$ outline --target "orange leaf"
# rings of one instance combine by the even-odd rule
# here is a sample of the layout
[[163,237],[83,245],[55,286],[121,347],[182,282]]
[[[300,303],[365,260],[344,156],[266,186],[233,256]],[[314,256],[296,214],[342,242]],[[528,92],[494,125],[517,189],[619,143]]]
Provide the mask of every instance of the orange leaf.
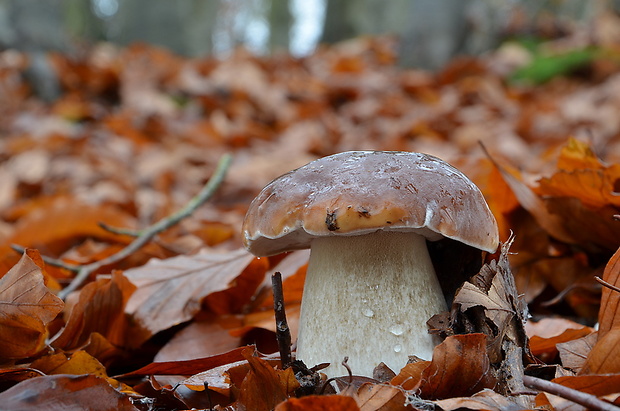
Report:
[[238,403],[243,407],[257,411],[268,411],[272,410],[280,403],[284,401],[300,386],[291,367],[285,370],[277,370],[268,362],[251,354],[247,350],[244,354],[250,366],[250,370],[241,384]]
[[613,328],[609,331],[601,338],[600,335],[598,340],[592,348],[581,371],[581,375],[594,374],[607,374],[620,373],[620,327],[618,328]]
[[402,388],[391,385],[379,384],[363,383],[356,391],[353,397],[356,401],[360,411],[373,411],[377,410],[386,411],[396,411],[409,409],[405,406],[406,400],[405,392]]
[[245,305],[249,302],[259,286],[263,281],[266,273],[269,268],[269,260],[266,258],[257,258],[252,260],[234,280],[229,288],[207,295],[204,300],[204,304],[213,312],[221,315],[226,314],[239,313]]
[[120,391],[127,392],[134,392],[131,388],[108,376],[105,368],[100,362],[85,351],[77,351],[68,358],[62,353],[46,356],[36,360],[31,365],[31,367],[39,370],[48,375],[67,374],[77,375],[86,374],[91,374],[105,379],[111,386]]
[[103,222],[116,227],[130,227],[134,225],[134,220],[128,214],[108,205],[95,206],[84,204],[70,198],[60,197],[44,208],[38,208],[20,219],[16,226],[13,234],[8,240],[6,244],[0,247],[0,271],[12,263],[11,253],[9,245],[13,244],[45,250],[45,254],[56,254],[66,250],[77,239],[91,237],[125,243],[128,241],[127,237],[117,235],[101,228],[98,223]]
[[486,335],[478,333],[450,336],[434,349],[432,362],[423,372],[422,383],[419,389],[421,397],[432,399],[471,395],[485,388],[494,388],[496,380],[492,373],[486,347],[487,341]]
[[[195,320],[176,334],[170,341],[159,350],[155,358],[157,362],[170,361],[187,360],[215,355],[237,348],[241,343],[240,339],[230,335],[229,330],[213,320],[207,321],[197,321]],[[208,340],[208,344],[204,343]]]
[[132,404],[129,397],[119,392],[109,385],[106,380],[93,375],[65,375],[61,374],[34,378],[20,383],[5,391],[0,394],[0,403],[4,409],[23,410],[43,409],[47,411],[62,411],[74,409],[87,409],[98,410],[139,411]]
[[[614,327],[620,327],[620,293],[603,286],[599,316],[599,339],[601,338]],[[611,258],[604,269],[603,280],[620,288],[620,247]]]
[[100,279],[95,282],[87,284],[79,293],[79,301],[73,308],[67,324],[61,333],[52,343],[53,347],[61,348],[66,351],[81,347],[87,342],[93,332],[97,332],[104,336],[113,344],[123,346],[128,336],[126,332],[126,322],[124,307],[135,288],[120,272],[115,272],[111,278]]
[[562,219],[548,211],[544,201],[529,187],[516,176],[517,172],[508,168],[506,164],[501,165],[488,154],[489,157],[513,192],[522,207],[532,215],[540,226],[552,236],[559,240],[568,243],[576,243],[571,234],[564,227]]
[[550,361],[554,359],[558,352],[556,344],[563,343],[581,338],[592,333],[592,329],[589,327],[583,327],[578,329],[567,329],[559,335],[547,338],[543,338],[538,336],[534,336],[530,338],[530,349],[532,353],[544,361],[548,360]]
[[34,355],[44,347],[47,334],[46,325],[51,321],[62,311],[64,303],[46,288],[41,270],[30,257],[24,254],[18,263],[0,279],[0,329],[0,360],[25,358]]
[[574,138],[575,137],[570,137],[568,141],[561,151],[558,159],[557,166],[558,169],[569,172],[580,169],[599,169],[604,168],[604,166],[588,144]]
[[228,352],[208,357],[190,360],[181,361],[159,362],[155,362],[147,365],[139,369],[122,375],[121,377],[148,375],[191,375],[200,373],[213,368],[243,360],[243,356],[244,350],[248,350],[248,347],[240,347]]
[[419,361],[406,364],[394,378],[389,382],[393,385],[397,385],[407,390],[416,390],[422,382],[423,371],[432,363],[429,361]]
[[291,398],[286,401],[279,404],[275,409],[275,411],[359,411],[360,409],[355,400],[351,397],[340,395],[327,395],[323,396],[313,395],[300,398]]
[[552,382],[577,390],[591,394],[598,397],[611,394],[620,393],[620,374],[615,375],[592,375],[570,376],[561,377],[553,379]]

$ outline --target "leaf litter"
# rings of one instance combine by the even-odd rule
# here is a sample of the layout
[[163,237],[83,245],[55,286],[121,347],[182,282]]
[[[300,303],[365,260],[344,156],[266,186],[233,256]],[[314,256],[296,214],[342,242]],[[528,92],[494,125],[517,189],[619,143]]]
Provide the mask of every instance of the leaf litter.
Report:
[[[549,41],[531,56],[536,63],[515,72],[510,53],[532,53],[513,43],[483,57],[459,57],[435,74],[396,66],[395,41],[385,38],[363,38],[323,48],[301,60],[284,54],[258,58],[240,49],[224,60],[209,58],[187,59],[145,44],[122,49],[100,44],[78,58],[53,53],[49,57],[64,93],[52,104],[38,100],[23,77],[28,58],[12,50],[0,53],[0,81],[3,86],[0,156],[0,266],[0,373],[2,405],[12,409],[81,407],[95,409],[403,410],[408,409],[584,409],[569,394],[577,392],[604,401],[605,406],[620,405],[618,349],[618,293],[594,280],[596,275],[618,287],[620,123],[617,118],[620,69],[616,57],[620,40],[600,33],[609,24],[593,25],[592,47],[582,54],[579,30]],[[480,186],[498,220],[504,248],[471,273],[463,269],[466,256],[440,268],[466,275],[455,290],[451,310],[429,319],[430,330],[442,338],[429,362],[414,358],[401,370],[378,369],[374,379],[345,375],[328,384],[312,364],[297,364],[284,369],[279,359],[272,295],[267,281],[273,271],[283,271],[286,312],[295,339],[307,252],[257,259],[241,249],[239,228],[248,204],[266,182],[317,157],[353,149],[422,151],[437,155],[459,167]],[[224,153],[233,153],[234,161],[223,184],[208,202],[122,259],[90,273],[85,284],[63,301],[54,295],[67,287],[74,275],[70,267],[98,261],[124,250],[143,229],[183,208],[206,184]],[[580,58],[578,68],[547,52],[570,44]],[[551,381],[564,390],[558,395],[532,388],[525,376]],[[535,71],[543,64],[556,64],[553,76]],[[12,244],[27,247],[20,258]],[[618,17],[600,16],[607,24]]]

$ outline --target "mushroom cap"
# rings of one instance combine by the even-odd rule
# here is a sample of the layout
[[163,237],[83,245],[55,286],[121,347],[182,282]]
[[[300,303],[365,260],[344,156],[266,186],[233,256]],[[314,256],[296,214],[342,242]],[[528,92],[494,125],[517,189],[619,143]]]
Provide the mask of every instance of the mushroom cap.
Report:
[[243,223],[243,239],[245,247],[255,255],[266,256],[309,247],[315,237],[363,235],[381,230],[415,232],[432,241],[447,237],[488,252],[495,252],[499,243],[497,223],[478,187],[461,172],[441,159],[423,153],[387,151],[349,151],[321,158],[280,176],[267,185],[251,203]]

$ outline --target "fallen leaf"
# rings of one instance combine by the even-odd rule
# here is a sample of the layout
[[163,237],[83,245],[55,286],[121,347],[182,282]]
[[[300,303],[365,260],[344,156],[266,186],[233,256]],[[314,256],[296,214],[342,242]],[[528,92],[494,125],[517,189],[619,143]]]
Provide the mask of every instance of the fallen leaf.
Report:
[[223,327],[216,321],[212,319],[202,321],[196,320],[180,331],[165,345],[160,349],[154,359],[157,362],[187,360],[205,357],[215,355],[235,349],[242,343],[240,338],[231,336],[228,329]]
[[530,337],[530,349],[533,354],[545,362],[549,363],[554,360],[558,353],[557,344],[564,343],[585,337],[594,331],[589,327],[582,327],[578,329],[568,329],[559,335],[547,338],[543,338],[536,336]]
[[422,382],[423,374],[424,370],[430,365],[431,361],[415,361],[405,365],[400,371],[390,382],[390,384],[399,386],[406,390],[412,391],[417,390]]
[[498,386],[494,389],[500,393],[505,394],[523,391],[525,388],[519,376],[523,375],[525,362],[534,361],[528,347],[528,340],[525,330],[525,325],[528,314],[527,305],[517,291],[508,260],[508,251],[512,242],[511,240],[502,245],[498,260],[493,260],[482,267],[479,273],[463,284],[455,296],[451,313],[452,329],[457,333],[484,333],[487,337],[487,350],[489,359],[496,373]]
[[323,396],[313,395],[297,398],[291,398],[277,405],[274,411],[359,411],[360,409],[354,399],[350,397],[341,395],[327,395]]
[[353,397],[361,411],[372,411],[376,410],[387,411],[395,411],[406,410],[406,393],[402,388],[392,385],[365,383],[358,388],[353,390],[345,390],[342,395],[349,395]]
[[78,303],[73,307],[68,321],[65,327],[59,335],[53,339],[52,346],[68,351],[82,347],[88,340],[92,333],[96,332],[100,334],[113,344],[125,347],[127,339],[131,337],[127,332],[127,325],[124,310],[126,304],[131,294],[135,290],[135,286],[126,279],[121,272],[115,271],[110,278],[104,278],[88,284],[80,290]]
[[0,271],[12,262],[10,244],[15,244],[26,247],[36,248],[48,255],[56,255],[69,248],[70,244],[77,239],[91,237],[127,244],[127,237],[120,236],[105,230],[99,226],[100,221],[115,227],[134,227],[134,219],[124,212],[116,208],[106,205],[96,206],[85,204],[67,197],[58,197],[44,208],[37,208],[19,220],[12,235],[4,245],[0,246],[1,255],[0,264]]
[[[467,332],[482,332],[487,335],[491,362],[496,363],[503,357],[501,353],[504,340],[508,339],[521,348],[525,348],[527,344],[527,337],[525,331],[525,321],[528,316],[527,306],[519,295],[516,289],[507,256],[510,243],[503,245],[499,261],[494,260],[483,266],[479,273],[463,284],[455,296],[453,306],[458,306],[457,315],[466,315],[458,319],[455,329]],[[467,319],[467,311],[477,307],[483,310],[487,320],[493,323],[494,327],[486,326],[479,313],[472,311],[472,320]]]
[[[620,327],[620,293],[603,286],[599,314],[599,338],[603,338],[605,334],[614,328]],[[603,275],[603,280],[612,285],[620,288],[620,247],[610,259],[605,268]]]
[[240,347],[233,350],[220,354],[203,358],[182,361],[154,362],[138,369],[117,377],[123,377],[147,375],[193,375],[213,368],[243,360],[245,358],[243,354],[248,349],[254,350],[253,347]]
[[[566,318],[556,317],[548,317],[542,319],[539,321],[534,321],[528,320],[524,327],[529,338],[536,336],[543,339],[547,339],[561,335],[565,331],[573,329],[574,330],[585,327],[581,324]],[[593,332],[594,328],[589,330]]]
[[611,374],[620,373],[620,328],[613,328],[599,338],[588,355],[580,373],[581,375],[594,374]]
[[88,409],[106,411],[139,411],[132,404],[128,396],[119,392],[109,385],[106,380],[94,375],[66,375],[61,374],[34,378],[24,381],[1,393],[0,394],[0,402],[3,408],[13,410],[28,410],[43,409],[51,411],[61,411],[83,409]]
[[445,411],[453,411],[466,409],[477,410],[500,411],[517,411],[525,409],[521,404],[511,401],[511,399],[503,396],[489,389],[485,389],[477,393],[470,397],[458,397],[435,401],[433,402]]
[[[205,252],[191,256],[179,256],[164,260],[154,259],[142,267],[126,270],[124,274],[137,288],[128,301],[125,311],[134,319],[140,329],[135,329],[134,344],[138,345],[158,332],[189,320],[201,309],[202,300],[210,294],[231,287],[234,281],[256,258],[242,248],[235,251],[219,253],[209,253]],[[262,273],[252,271],[257,275]]]
[[208,294],[204,299],[204,305],[209,308],[211,312],[221,315],[241,312],[245,305],[249,303],[259,286],[263,282],[266,273],[269,268],[269,260],[266,258],[255,258],[244,268],[238,276],[234,278],[226,289]]
[[0,280],[0,360],[17,359],[27,358],[36,354],[44,348],[47,335],[46,325],[51,321],[62,311],[64,303],[46,288],[41,270],[30,257],[24,254],[17,264],[7,273]]
[[485,388],[494,388],[497,382],[496,378],[491,368],[489,358],[487,354],[487,336],[483,334],[467,334],[450,336],[434,349],[433,358],[429,366],[422,372],[422,383],[417,391],[422,398],[429,399],[440,399],[458,396],[466,396],[471,395]]
[[620,374],[616,374],[614,375],[591,375],[569,376],[561,377],[553,379],[552,382],[599,397],[620,392]]
[[562,219],[558,216],[553,214],[548,211],[544,201],[529,187],[517,177],[518,173],[514,170],[509,169],[505,162],[502,165],[488,154],[487,154],[498,170],[517,198],[522,207],[530,213],[536,220],[541,227],[546,230],[549,234],[557,239],[567,243],[575,243],[576,241],[568,231],[564,227]]
[[598,339],[597,333],[593,332],[581,338],[575,339],[567,342],[559,343],[556,346],[563,366],[577,373],[580,373],[590,352]]
[[52,354],[35,360],[30,366],[48,375],[67,374],[77,375],[88,374],[94,375],[104,379],[115,389],[121,392],[132,394],[136,394],[130,387],[108,376],[105,368],[100,362],[85,351],[78,351],[68,356],[63,353]]
[[296,379],[292,367],[285,370],[277,370],[271,364],[264,360],[255,356],[246,350],[244,355],[250,366],[250,370],[244,379],[239,389],[240,390],[237,402],[237,406],[247,409],[251,409],[257,411],[268,411],[272,410],[280,403],[289,398],[300,385]]

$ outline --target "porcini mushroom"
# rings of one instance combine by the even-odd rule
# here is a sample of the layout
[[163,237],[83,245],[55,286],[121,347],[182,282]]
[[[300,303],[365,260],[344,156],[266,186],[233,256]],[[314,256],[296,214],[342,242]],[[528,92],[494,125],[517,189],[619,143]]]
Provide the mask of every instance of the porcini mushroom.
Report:
[[420,153],[400,152],[352,151],[324,157],[283,175],[267,185],[250,205],[243,224],[243,238],[246,248],[255,255],[264,256],[311,247],[311,252],[302,301],[296,357],[309,366],[327,362],[332,364],[322,371],[329,376],[345,375],[346,371],[340,364],[346,355],[352,372],[357,375],[371,376],[375,367],[382,362],[397,372],[407,363],[409,354],[430,360],[436,341],[428,332],[426,322],[435,314],[446,311],[446,303],[425,243],[447,237],[484,251],[494,252],[499,244],[497,224],[480,190],[460,171],[438,158]]

